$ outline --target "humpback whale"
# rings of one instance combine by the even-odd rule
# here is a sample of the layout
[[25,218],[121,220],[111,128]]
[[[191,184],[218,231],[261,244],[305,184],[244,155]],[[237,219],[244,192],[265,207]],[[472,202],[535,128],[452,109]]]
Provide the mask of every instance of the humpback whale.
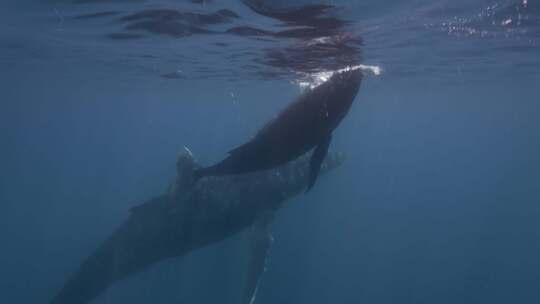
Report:
[[262,170],[270,169],[295,159],[305,153],[314,148],[311,158],[307,188],[306,192],[312,188],[317,178],[321,164],[327,153],[333,131],[347,114],[358,91],[362,80],[362,71],[358,68],[348,68],[336,72],[326,81],[316,87],[308,89],[270,121],[248,142],[230,151],[228,157],[213,166],[194,170],[194,181],[206,176],[216,176],[247,173]]
[[[71,275],[61,290],[55,295],[49,304],[85,304],[91,301],[116,282],[131,276],[163,260],[182,256],[190,252],[228,238],[250,227],[251,239],[249,249],[248,267],[242,295],[242,304],[248,304],[253,302],[258,283],[264,270],[271,239],[269,226],[275,213],[286,201],[302,191],[305,186],[308,163],[307,157],[302,157],[272,170],[222,178],[210,177],[195,184],[191,181],[192,171],[199,166],[188,149],[177,160],[177,176],[167,192],[143,203],[131,209],[129,216],[99,247],[82,262],[78,270]],[[325,173],[339,166],[343,160],[342,154],[330,153],[323,163],[321,173]]]

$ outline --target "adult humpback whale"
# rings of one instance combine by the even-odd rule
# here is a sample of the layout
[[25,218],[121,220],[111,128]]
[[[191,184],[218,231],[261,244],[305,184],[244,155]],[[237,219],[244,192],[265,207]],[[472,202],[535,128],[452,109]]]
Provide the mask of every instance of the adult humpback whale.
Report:
[[290,161],[315,148],[310,161],[310,167],[309,178],[306,191],[310,190],[316,181],[322,161],[326,155],[331,140],[332,132],[346,115],[359,89],[363,75],[360,68],[348,68],[336,72],[326,81],[312,89],[308,89],[270,121],[259,131],[253,139],[229,152],[229,156],[220,162],[212,166],[195,170],[194,175],[195,180],[205,176],[215,176],[245,173],[273,168]]
[[[264,266],[271,241],[269,226],[275,211],[281,207],[286,200],[297,194],[305,187],[308,160],[305,156],[273,170],[225,178],[210,177],[194,185],[192,181],[192,170],[198,166],[187,149],[179,158],[177,164],[177,178],[167,193],[152,199],[132,209],[127,220],[116,229],[112,235],[99,246],[97,250],[84,260],[80,267],[69,279],[49,304],[87,304],[116,282],[138,273],[152,265],[163,260],[182,256],[187,253],[222,240],[251,227],[250,255],[242,299],[242,304],[252,303],[259,279],[264,271]],[[328,172],[341,164],[343,159],[341,155],[330,153],[322,164],[322,173]]]

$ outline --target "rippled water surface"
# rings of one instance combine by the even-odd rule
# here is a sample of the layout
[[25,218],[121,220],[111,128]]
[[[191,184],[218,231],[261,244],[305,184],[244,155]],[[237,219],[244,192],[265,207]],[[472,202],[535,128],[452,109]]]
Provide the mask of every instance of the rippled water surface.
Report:
[[[535,0],[337,1],[191,0],[5,0],[0,3],[0,91],[2,95],[0,113],[0,303],[47,303],[79,264],[125,217],[129,208],[164,191],[174,175],[176,155],[184,145],[189,146],[200,163],[211,164],[251,136],[307,85],[324,78],[327,72],[360,65],[365,68],[365,79],[351,111],[335,132],[331,149],[346,154],[345,165],[318,181],[312,192],[299,196],[277,214],[272,227],[274,241],[255,303],[540,303],[540,261],[540,173],[540,2]],[[110,288],[91,303],[238,303],[245,257],[246,235],[239,236],[178,259],[167,260]]]

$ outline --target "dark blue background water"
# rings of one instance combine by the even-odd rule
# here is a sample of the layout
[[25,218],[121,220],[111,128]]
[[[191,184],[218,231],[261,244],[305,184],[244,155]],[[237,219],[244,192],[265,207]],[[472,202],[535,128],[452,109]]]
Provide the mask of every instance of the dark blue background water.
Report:
[[[275,242],[255,303],[540,303],[540,122],[540,20],[538,1],[403,1],[396,3],[333,0],[339,17],[351,21],[345,31],[363,36],[363,63],[382,67],[381,76],[367,75],[351,112],[336,132],[332,149],[346,152],[346,164],[320,180],[312,192],[295,198],[277,217],[273,227]],[[85,257],[126,217],[128,208],[164,191],[174,175],[174,161],[183,144],[189,146],[201,163],[208,164],[221,158],[226,151],[248,138],[268,119],[300,92],[294,73],[284,68],[262,64],[259,58],[265,48],[298,43],[289,39],[267,41],[232,35],[190,35],[182,37],[146,33],[143,39],[113,40],[105,35],[123,29],[115,17],[76,19],[83,14],[107,11],[134,12],[145,7],[205,11],[227,8],[241,16],[237,24],[274,28],[280,22],[256,14],[239,1],[209,1],[203,5],[182,1],[28,1],[3,1],[0,10],[3,25],[0,31],[0,303],[46,303]],[[234,239],[161,264],[116,285],[93,303],[235,303],[240,296],[246,236],[240,235]],[[276,7],[289,8],[290,2],[281,1]]]

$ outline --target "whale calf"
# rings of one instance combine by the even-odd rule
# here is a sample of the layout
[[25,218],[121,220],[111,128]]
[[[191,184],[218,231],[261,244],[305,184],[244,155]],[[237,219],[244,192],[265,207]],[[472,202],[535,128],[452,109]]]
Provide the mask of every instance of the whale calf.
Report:
[[362,70],[350,68],[336,72],[326,81],[312,89],[308,89],[270,121],[248,142],[230,151],[228,157],[213,166],[194,170],[194,181],[206,176],[214,176],[238,174],[270,169],[295,159],[305,153],[314,148],[311,158],[307,188],[308,192],[314,185],[318,175],[321,163],[325,157],[330,143],[333,131],[347,114],[358,92],[362,79]]
[[[305,186],[308,163],[307,157],[303,157],[272,170],[239,176],[223,177],[210,177],[195,184],[191,182],[192,172],[198,165],[194,160],[190,152],[186,150],[177,160],[177,178],[167,192],[132,208],[128,218],[91,254],[80,265],[50,302],[50,304],[85,304],[91,301],[116,282],[136,274],[161,261],[182,256],[190,252],[228,238],[248,228],[252,228],[248,264],[242,299],[242,304],[252,303],[264,266],[271,241],[269,226],[276,210],[282,207],[284,202],[302,191]],[[342,154],[330,153],[323,163],[321,172],[325,173],[339,166],[343,160]]]

